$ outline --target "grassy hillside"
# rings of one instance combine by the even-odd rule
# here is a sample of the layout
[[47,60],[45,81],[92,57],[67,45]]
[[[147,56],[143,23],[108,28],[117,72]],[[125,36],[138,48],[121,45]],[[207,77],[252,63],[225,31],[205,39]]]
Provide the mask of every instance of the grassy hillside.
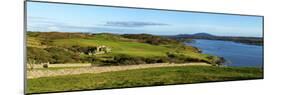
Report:
[[203,66],[183,66],[179,67],[161,67],[155,68],[141,69],[122,71],[110,72],[95,74],[90,74],[70,75],[51,77],[45,77],[33,79],[27,79],[27,87],[28,85],[27,92],[30,93],[54,92],[60,91],[79,90],[98,89],[113,88],[130,87],[147,86],[166,85],[171,84],[194,83],[204,82],[223,81],[232,80],[255,79],[259,79],[263,77],[262,69],[256,68],[249,68],[225,67]]
[[[191,46],[187,46],[182,43],[172,39],[155,36],[147,34],[122,35],[110,34],[106,33],[96,34],[70,33],[56,32],[27,32],[27,44],[28,48],[27,55],[28,59],[32,60],[36,60],[37,63],[47,62],[54,63],[83,63],[87,62],[94,63],[125,63],[131,64],[154,63],[165,62],[182,63],[194,61],[206,62],[212,64],[217,64],[221,61],[219,57],[203,54],[201,54],[197,48]],[[107,53],[94,55],[90,55],[89,52],[99,46],[105,46],[111,49],[111,52]],[[40,53],[44,52],[44,55],[41,55]]]
[[156,46],[148,44],[136,42],[132,42],[113,40],[105,38],[101,38],[98,36],[95,37],[86,39],[62,39],[56,40],[54,41],[54,45],[61,46],[71,46],[75,45],[84,46],[97,46],[104,45],[112,48],[112,53],[110,54],[127,54],[133,56],[141,56],[145,57],[154,56],[164,56],[166,51],[167,52],[173,49],[171,49],[164,47],[160,46]]

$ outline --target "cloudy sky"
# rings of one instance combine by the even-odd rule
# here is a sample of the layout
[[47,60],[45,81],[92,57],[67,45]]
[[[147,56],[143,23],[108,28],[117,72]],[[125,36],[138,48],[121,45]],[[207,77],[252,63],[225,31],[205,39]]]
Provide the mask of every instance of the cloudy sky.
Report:
[[168,35],[187,34],[202,33],[200,32],[209,33],[214,35],[227,36],[245,36],[262,37],[262,17],[254,16],[243,16],[235,15],[215,14],[201,13],[187,12],[165,11],[156,10],[138,9],[120,8],[112,7],[90,6],[81,5],[61,4],[50,3],[28,2],[27,7],[27,31],[37,31],[46,32],[50,31],[73,32],[88,32],[99,33],[103,32],[123,34],[130,34],[147,33],[157,35]]

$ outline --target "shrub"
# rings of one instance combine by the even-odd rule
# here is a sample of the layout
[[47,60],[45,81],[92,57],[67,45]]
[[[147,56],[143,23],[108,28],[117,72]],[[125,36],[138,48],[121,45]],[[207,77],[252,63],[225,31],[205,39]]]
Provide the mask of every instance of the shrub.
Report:
[[140,57],[136,57],[123,54],[121,54],[113,57],[115,58],[113,59],[117,64],[122,65],[139,64],[141,64],[146,63],[142,60],[144,59]]
[[77,57],[78,56],[74,53],[63,48],[55,47],[49,47],[51,48],[46,48],[46,51],[48,51],[51,57],[50,63],[62,63],[73,62],[77,62],[80,60],[74,60],[73,58]]
[[200,55],[199,57],[195,57],[180,53],[176,52],[168,52],[167,55],[169,57],[169,61],[174,63],[178,63],[193,62],[206,62],[213,65],[218,65],[222,63],[223,61],[224,63],[224,59],[221,57],[214,56],[208,55]]
[[145,59],[146,58],[133,56],[122,54],[118,55],[112,56],[114,57],[110,60],[103,60],[101,65],[128,65],[141,64],[145,64],[147,63]]
[[27,59],[30,59],[27,61],[32,60],[36,61],[33,63],[35,64],[40,64],[38,63],[48,62],[51,58],[51,57],[47,51],[41,48],[31,47],[27,47]]
[[131,39],[136,39],[140,42],[146,43],[154,45],[173,44],[179,44],[180,42],[176,40],[168,38],[157,36],[152,35],[148,34],[126,34],[122,35],[123,37]]
[[43,66],[43,68],[48,68],[48,63],[44,63]]

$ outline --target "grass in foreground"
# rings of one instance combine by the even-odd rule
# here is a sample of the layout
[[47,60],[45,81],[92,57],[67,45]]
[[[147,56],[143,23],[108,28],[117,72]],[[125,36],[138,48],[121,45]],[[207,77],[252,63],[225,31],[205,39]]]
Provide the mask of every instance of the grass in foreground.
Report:
[[204,82],[221,81],[233,80],[254,79],[258,79],[263,78],[263,73],[262,69],[258,68],[234,67],[229,67],[197,66],[184,66],[180,67],[168,67],[152,68],[132,70],[123,71],[109,72],[97,74],[89,74],[71,75],[51,77],[46,77],[34,79],[27,79],[27,93],[34,93],[53,92],[64,91],[79,90],[96,89],[117,88],[130,87],[149,86],[166,85],[171,84],[194,83]]

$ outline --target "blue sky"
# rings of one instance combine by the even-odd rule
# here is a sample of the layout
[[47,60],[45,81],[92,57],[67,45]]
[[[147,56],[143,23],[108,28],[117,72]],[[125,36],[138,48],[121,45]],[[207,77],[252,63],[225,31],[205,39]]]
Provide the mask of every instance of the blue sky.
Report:
[[215,14],[201,13],[187,12],[167,11],[140,9],[122,8],[112,7],[90,6],[81,5],[61,4],[50,3],[28,2],[27,5],[27,31],[39,31],[46,32],[50,31],[73,32],[84,32],[103,33],[101,32],[124,34],[134,34],[145,33],[157,35],[174,35],[181,34],[208,33],[215,35],[224,36],[243,36],[262,37],[262,17],[252,16],[227,15],[223,14]]

